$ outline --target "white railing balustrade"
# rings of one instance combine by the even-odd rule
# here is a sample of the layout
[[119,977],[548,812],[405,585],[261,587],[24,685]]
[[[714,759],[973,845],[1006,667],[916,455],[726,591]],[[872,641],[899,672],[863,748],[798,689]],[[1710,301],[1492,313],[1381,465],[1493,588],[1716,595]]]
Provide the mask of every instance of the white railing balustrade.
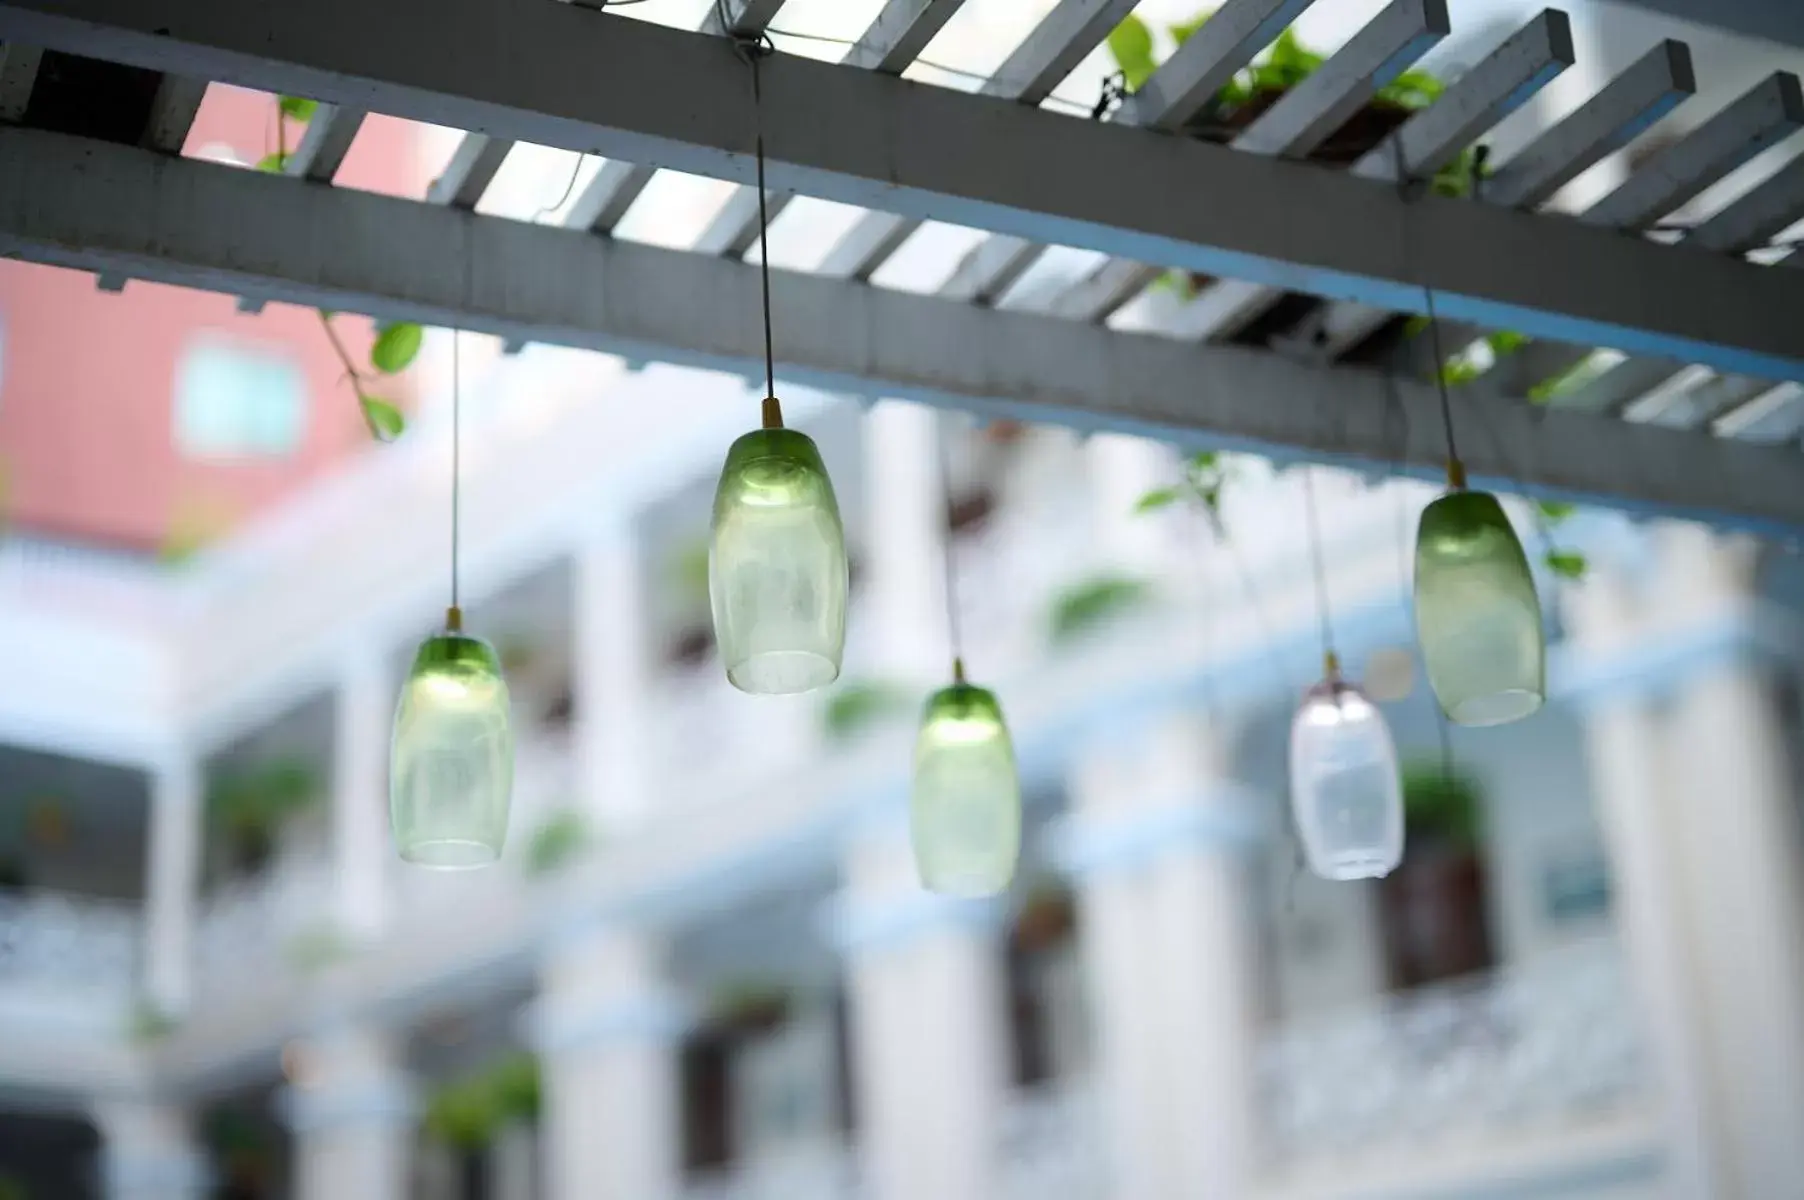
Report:
[[797,761],[820,740],[822,698],[818,693],[795,696],[749,696],[732,688],[718,659],[711,655],[704,663],[667,672],[655,682],[647,702],[651,712],[648,774],[652,795],[649,810],[661,815],[693,810],[723,796],[732,795],[745,779],[775,772]]
[[22,986],[36,991],[83,990],[129,995],[134,990],[141,950],[141,915],[137,905],[60,894],[0,892],[0,987]]
[[326,856],[317,853],[277,859],[257,875],[224,883],[203,901],[196,942],[197,978],[210,987],[225,979],[264,979],[271,973],[307,965],[310,959],[329,956],[336,948],[334,866]]
[[1633,1001],[1614,940],[1605,938],[1574,945],[1523,966],[1393,996],[1383,1007],[1277,1032],[1261,1049],[1261,1084],[1269,1150],[1278,1162],[1356,1153],[1404,1143],[1417,1147],[1432,1140],[1563,1124],[1634,1103],[1644,1085],[1640,1035]]
[[1094,1090],[1087,1080],[1066,1080],[1014,1094],[1005,1110],[1000,1138],[1001,1194],[1008,1200],[1103,1200],[1110,1195],[1104,1136],[1104,1118]]
[[767,1158],[738,1168],[697,1178],[683,1191],[683,1200],[862,1200],[865,1194],[855,1148],[842,1145],[811,1147],[805,1152]]

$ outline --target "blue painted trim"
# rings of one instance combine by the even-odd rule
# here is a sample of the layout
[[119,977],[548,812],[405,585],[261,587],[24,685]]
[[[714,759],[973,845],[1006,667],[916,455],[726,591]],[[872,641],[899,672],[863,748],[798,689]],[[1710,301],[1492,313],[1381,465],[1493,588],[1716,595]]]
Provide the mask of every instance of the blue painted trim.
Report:
[[884,902],[842,897],[826,905],[821,916],[822,932],[830,944],[847,954],[868,954],[896,949],[924,935],[951,929],[989,936],[1000,928],[1006,912],[1000,899],[962,900],[915,889]]
[[1116,817],[1074,816],[1058,822],[1047,832],[1048,846],[1056,866],[1076,879],[1139,869],[1172,852],[1198,848],[1238,849],[1257,843],[1265,829],[1251,793],[1232,785],[1218,789],[1215,795],[1197,801],[1168,803]]
[[1733,614],[1686,628],[1636,638],[1633,643],[1607,653],[1587,653],[1568,643],[1550,665],[1550,692],[1558,698],[1588,707],[1622,699],[1668,693],[1702,671],[1729,661],[1783,660],[1791,657],[1792,647],[1771,621],[1762,621],[1757,612]]
[[277,1111],[292,1131],[302,1134],[359,1125],[398,1125],[411,1123],[420,1109],[415,1087],[403,1080],[366,1080],[351,1088],[305,1088],[290,1086],[283,1089],[277,1097]]
[[691,1005],[673,993],[652,992],[590,1007],[568,1001],[542,1000],[528,1006],[521,1014],[520,1028],[529,1045],[542,1054],[560,1053],[620,1042],[671,1042],[680,1038],[695,1026],[697,1015]]

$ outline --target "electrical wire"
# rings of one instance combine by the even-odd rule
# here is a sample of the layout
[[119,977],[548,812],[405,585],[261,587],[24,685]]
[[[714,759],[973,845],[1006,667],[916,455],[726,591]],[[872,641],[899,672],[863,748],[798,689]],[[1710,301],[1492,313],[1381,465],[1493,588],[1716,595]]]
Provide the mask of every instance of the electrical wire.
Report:
[[1314,465],[1306,464],[1302,467],[1307,532],[1324,656],[1325,674],[1331,677],[1338,675],[1338,659],[1335,653],[1327,579],[1314,483]]
[[461,485],[460,436],[461,392],[460,348],[460,330],[452,329],[452,404],[451,437],[452,473],[451,488],[451,610],[455,615],[459,610],[460,489]]
[[942,539],[943,583],[947,622],[948,643],[952,658],[952,670],[955,683],[963,683],[965,679],[962,630],[959,611],[956,560],[952,527],[955,505],[948,439],[936,421],[934,435],[937,445],[945,514],[945,531]]

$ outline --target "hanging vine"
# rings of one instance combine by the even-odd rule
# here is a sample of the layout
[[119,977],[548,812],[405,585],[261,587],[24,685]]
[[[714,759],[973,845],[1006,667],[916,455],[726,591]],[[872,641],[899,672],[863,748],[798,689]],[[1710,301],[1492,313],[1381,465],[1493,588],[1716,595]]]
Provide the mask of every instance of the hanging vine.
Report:
[[[360,367],[349,351],[334,324],[337,313],[321,308],[317,313],[323,330],[344,371],[342,379],[349,384],[369,433],[378,442],[392,442],[403,434],[407,417],[399,405],[372,390],[377,380],[404,372],[417,357],[424,340],[423,326],[412,322],[379,322],[366,365]],[[274,122],[276,147],[256,163],[256,170],[277,174],[286,173],[291,159],[288,124],[292,120],[304,128],[317,112],[317,102],[307,98],[285,95],[275,98]]]

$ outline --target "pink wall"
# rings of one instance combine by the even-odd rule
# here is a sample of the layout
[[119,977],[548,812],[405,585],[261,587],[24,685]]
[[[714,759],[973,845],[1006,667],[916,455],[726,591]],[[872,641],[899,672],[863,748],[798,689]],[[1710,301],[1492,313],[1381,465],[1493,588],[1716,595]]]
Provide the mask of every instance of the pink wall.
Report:
[[[19,531],[148,551],[224,528],[277,501],[342,458],[370,446],[360,413],[313,310],[273,304],[256,317],[238,313],[233,297],[132,281],[121,295],[102,292],[88,274],[0,259],[0,470],[7,523]],[[202,335],[270,347],[291,356],[306,374],[308,411],[302,442],[290,457],[197,461],[180,454],[173,436],[173,391],[177,366],[186,348]],[[209,156],[224,148],[252,164],[274,145],[273,98],[263,94],[214,84],[202,106],[184,153]],[[374,116],[366,121],[337,179],[343,185],[396,194],[420,194],[425,183],[418,162],[418,126]],[[371,322],[345,315],[334,322],[356,362],[367,361]],[[403,403],[408,399],[405,381],[390,381],[381,394]],[[299,140],[300,125],[289,122],[289,146]]]

